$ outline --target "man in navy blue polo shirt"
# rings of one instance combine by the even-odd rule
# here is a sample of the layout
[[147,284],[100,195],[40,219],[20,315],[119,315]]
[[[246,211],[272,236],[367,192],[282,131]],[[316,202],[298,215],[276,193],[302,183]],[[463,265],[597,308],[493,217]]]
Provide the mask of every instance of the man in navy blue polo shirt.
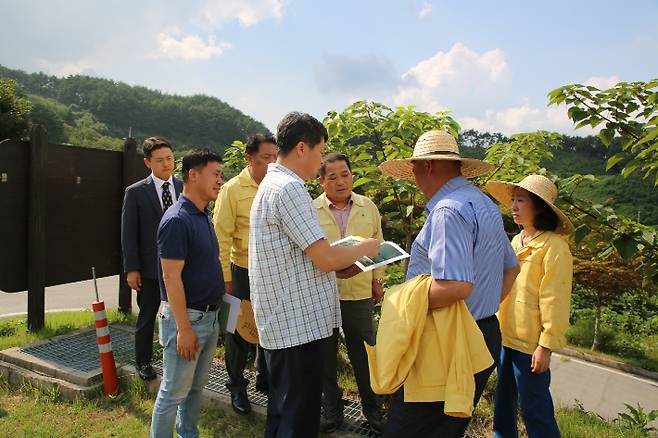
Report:
[[222,183],[221,157],[206,149],[193,151],[183,158],[182,169],[184,186],[182,194],[163,216],[157,233],[161,297],[164,302],[160,316],[159,332],[161,344],[164,348],[163,361],[163,377],[152,414],[151,437],[172,437],[174,422],[179,437],[197,437],[202,390],[207,382],[219,333],[217,311],[224,292],[224,281],[219,259],[218,243],[213,225],[206,211],[209,202],[216,199]]

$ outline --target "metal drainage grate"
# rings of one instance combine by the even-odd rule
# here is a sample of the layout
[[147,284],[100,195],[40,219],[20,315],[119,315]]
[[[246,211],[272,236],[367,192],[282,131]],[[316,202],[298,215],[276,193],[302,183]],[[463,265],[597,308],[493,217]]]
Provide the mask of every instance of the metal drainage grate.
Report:
[[[55,341],[24,347],[21,351],[34,357],[83,372],[95,371],[100,367],[95,331],[91,330],[63,337]],[[361,412],[361,405],[358,400],[344,399],[344,422],[338,430],[366,437],[375,437],[380,436],[370,428]],[[111,326],[111,336],[113,350],[117,364],[134,363],[134,331]],[[221,363],[214,362],[211,368],[209,379],[206,389],[230,397],[230,393],[226,386],[228,376],[225,366]],[[246,369],[245,376],[250,382],[247,389],[250,402],[263,407],[267,408],[267,396],[255,390],[255,373]],[[161,376],[162,366],[160,359],[152,365]]]
[[[23,347],[19,350],[41,360],[85,372],[90,372],[100,368],[98,348],[95,329],[63,337],[54,341]],[[128,330],[111,327],[111,334],[112,347],[117,363],[127,363],[132,361],[134,356],[134,334]]]

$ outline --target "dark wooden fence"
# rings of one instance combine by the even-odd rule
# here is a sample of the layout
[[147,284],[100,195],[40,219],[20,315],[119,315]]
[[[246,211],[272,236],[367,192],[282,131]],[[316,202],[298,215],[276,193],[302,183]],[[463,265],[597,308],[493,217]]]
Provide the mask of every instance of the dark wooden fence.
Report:
[[[121,274],[120,217],[124,188],[147,175],[147,170],[143,164],[141,155],[137,155],[135,139],[126,139],[123,152],[53,144],[48,144],[46,129],[38,125],[33,127],[29,141],[4,140],[0,145],[0,290],[7,292],[28,291],[28,326],[32,331],[44,326],[45,287],[91,278],[91,267],[95,266],[98,277]],[[129,312],[131,304],[130,290],[121,275],[119,283],[119,308]]]

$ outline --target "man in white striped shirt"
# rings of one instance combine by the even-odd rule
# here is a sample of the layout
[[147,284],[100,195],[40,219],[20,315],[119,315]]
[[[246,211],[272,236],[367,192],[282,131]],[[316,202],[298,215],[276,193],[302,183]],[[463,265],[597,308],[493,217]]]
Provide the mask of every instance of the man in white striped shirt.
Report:
[[269,373],[269,399],[265,437],[307,437],[318,436],[322,387],[324,344],[341,322],[335,271],[347,270],[359,258],[365,255],[373,257],[379,253],[380,242],[375,239],[367,239],[352,247],[331,247],[321,226],[304,182],[317,176],[328,135],[326,129],[320,122],[308,114],[290,113],[280,121],[277,132],[278,160],[268,166],[268,172],[260,185],[251,209],[249,245],[249,275],[253,306],[261,345],[264,349]]

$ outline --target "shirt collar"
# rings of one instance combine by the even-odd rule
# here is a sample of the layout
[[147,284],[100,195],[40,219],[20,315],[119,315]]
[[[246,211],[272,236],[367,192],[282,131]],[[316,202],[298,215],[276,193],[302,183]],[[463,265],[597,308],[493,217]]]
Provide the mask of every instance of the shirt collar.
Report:
[[350,196],[350,200],[349,198],[348,202],[345,207],[341,208],[338,207],[327,197],[325,192],[325,197],[327,205],[330,209],[333,208],[337,210],[343,210],[347,208],[353,204],[354,202],[354,197],[352,193]]
[[184,208],[188,213],[193,214],[202,214],[206,215],[207,213],[208,212],[199,210],[197,206],[188,198],[182,194],[181,193],[178,200],[181,204],[182,208]]
[[240,186],[249,186],[258,187],[258,185],[253,178],[248,165],[240,172],[239,176],[238,174]]
[[171,175],[167,181],[165,181],[161,179],[154,175],[153,171],[151,174],[151,177],[153,180],[157,185],[160,189],[165,182],[169,182],[170,186],[173,186],[173,175]]
[[428,212],[432,211],[439,201],[446,197],[447,195],[456,190],[469,184],[468,180],[463,176],[458,176],[451,179],[444,184],[441,189],[436,192],[426,204],[426,209]]
[[306,182],[293,171],[285,166],[279,163],[275,162],[276,163],[272,163],[268,164],[268,173],[272,171],[275,172],[280,172],[290,176],[294,178],[303,184]]

